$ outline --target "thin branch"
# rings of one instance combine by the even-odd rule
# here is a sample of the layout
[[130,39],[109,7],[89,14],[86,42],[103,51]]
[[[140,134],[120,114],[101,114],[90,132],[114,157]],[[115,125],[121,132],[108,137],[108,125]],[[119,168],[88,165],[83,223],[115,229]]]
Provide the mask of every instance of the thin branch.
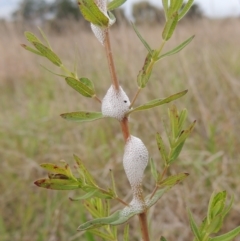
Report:
[[106,33],[105,40],[104,44],[107,58],[108,62],[108,64],[110,72],[112,83],[117,91],[118,89],[119,91],[119,83],[117,77],[114,63],[112,54],[110,40],[109,36],[109,32],[107,28]]
[[135,95],[133,99],[129,108],[130,109],[131,109],[135,102],[138,96],[142,89],[140,88],[138,88],[138,90]]
[[103,102],[95,95],[93,98],[96,100],[101,104]]

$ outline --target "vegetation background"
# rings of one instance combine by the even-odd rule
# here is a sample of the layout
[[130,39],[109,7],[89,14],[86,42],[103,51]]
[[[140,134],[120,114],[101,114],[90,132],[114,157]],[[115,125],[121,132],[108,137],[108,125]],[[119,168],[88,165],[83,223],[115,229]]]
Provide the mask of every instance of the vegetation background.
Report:
[[[78,191],[71,192],[63,191],[49,191],[35,187],[32,183],[38,178],[46,176],[46,172],[39,167],[39,163],[50,162],[57,163],[62,159],[73,165],[72,153],[79,155],[101,184],[106,187],[110,181],[108,170],[112,168],[116,177],[119,195],[127,201],[131,199],[129,195],[129,186],[122,167],[123,142],[118,123],[112,119],[83,124],[71,123],[60,118],[59,114],[72,111],[85,110],[99,111],[100,107],[98,103],[83,97],[68,87],[63,80],[41,68],[40,64],[60,72],[46,60],[26,51],[19,46],[25,42],[23,31],[28,30],[40,35],[35,23],[39,23],[49,38],[54,50],[70,69],[77,59],[79,75],[87,77],[93,80],[99,96],[103,97],[110,84],[107,63],[103,49],[80,17],[61,16],[53,20],[43,21],[38,16],[24,17],[22,7],[15,15],[15,22],[0,22],[0,171],[1,175],[0,192],[0,241],[59,241],[96,240],[87,234],[79,233],[75,229],[90,216],[86,216],[81,203],[69,201],[68,197],[81,195]],[[179,109],[186,107],[189,112],[189,122],[197,119],[197,124],[178,161],[171,170],[171,173],[188,172],[190,176],[166,195],[149,212],[152,240],[159,240],[160,235],[164,235],[168,240],[186,241],[193,240],[188,221],[186,207],[190,207],[199,224],[206,213],[208,201],[213,190],[227,190],[229,197],[235,195],[233,208],[224,226],[224,232],[240,225],[240,155],[239,151],[240,141],[240,93],[240,62],[239,45],[240,33],[239,29],[240,19],[230,19],[212,20],[203,18],[198,12],[180,23],[175,34],[164,50],[171,49],[195,33],[195,39],[186,49],[175,56],[164,59],[156,66],[148,87],[141,94],[137,104],[156,98],[164,97],[186,89],[190,90],[187,95],[175,103]],[[137,87],[135,78],[143,64],[146,52],[127,21],[118,22],[111,32],[114,56],[120,81],[129,96],[133,96]],[[134,134],[142,139],[160,169],[162,164],[155,140],[155,132],[163,133],[163,121],[167,119],[167,106],[146,112],[132,115],[130,128]],[[158,46],[163,24],[160,17],[157,21],[154,17],[151,23],[138,23],[139,29],[144,37],[154,46]],[[150,177],[150,171],[148,167],[144,184],[145,192],[149,194],[154,182]],[[137,229],[133,218],[130,224],[131,241],[139,240]],[[150,19],[151,11],[139,18]],[[118,11],[117,16],[122,17],[122,13]],[[112,210],[120,208],[118,204]]]

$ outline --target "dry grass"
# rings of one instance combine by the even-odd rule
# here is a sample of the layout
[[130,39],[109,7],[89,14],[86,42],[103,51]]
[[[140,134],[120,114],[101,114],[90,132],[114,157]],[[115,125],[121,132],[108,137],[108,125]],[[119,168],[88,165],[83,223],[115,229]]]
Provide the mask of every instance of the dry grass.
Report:
[[[59,117],[60,113],[81,110],[100,110],[100,106],[92,100],[80,96],[73,90],[67,87],[63,80],[50,74],[39,67],[39,63],[52,68],[46,61],[21,49],[19,44],[25,42],[22,31],[23,27],[8,26],[0,27],[0,109],[0,158],[1,186],[0,205],[0,241],[31,241],[66,241],[85,240],[75,230],[85,217],[79,203],[71,203],[67,197],[78,193],[47,191],[33,186],[33,180],[47,175],[37,164],[44,162],[56,162],[62,158],[73,165],[72,154],[75,153],[81,157],[103,186],[108,184],[108,169],[112,167],[118,180],[122,180],[117,184],[121,196],[130,200],[129,187],[122,168],[123,141],[118,123],[114,120],[100,121],[92,123],[80,124],[66,122]],[[224,227],[225,231],[240,224],[240,179],[239,174],[240,116],[240,89],[239,46],[240,32],[238,31],[240,20],[226,20],[212,21],[203,19],[197,22],[181,23],[173,38],[166,47],[171,48],[192,35],[196,35],[194,40],[181,54],[162,60],[155,68],[151,81],[138,100],[138,104],[154,98],[164,97],[185,89],[189,90],[188,95],[174,103],[180,108],[188,108],[190,121],[197,119],[197,126],[186,145],[179,161],[171,168],[171,173],[182,172],[190,172],[190,176],[185,182],[172,189],[149,213],[153,233],[152,240],[159,240],[160,235],[166,236],[169,240],[188,241],[193,240],[188,223],[186,207],[190,208],[200,222],[206,212],[208,199],[213,190],[227,190],[230,195],[235,194],[234,205]],[[55,50],[67,66],[71,67],[77,57],[79,75],[88,77],[94,81],[99,97],[103,96],[110,83],[104,52],[90,32],[81,31],[77,26],[71,26],[65,34],[59,35],[48,33],[49,39]],[[120,26],[112,31],[113,50],[120,81],[129,96],[133,96],[136,90],[136,76],[143,63],[146,51],[130,28]],[[155,143],[154,136],[157,131],[163,132],[162,122],[167,116],[167,106],[153,110],[134,114],[131,119],[131,132],[141,138],[147,146],[151,155],[161,169],[161,161]],[[162,26],[154,26],[150,28],[141,27],[140,31],[153,46],[157,47],[160,39]],[[153,181],[148,170],[144,185],[147,194],[153,187]],[[136,223],[133,219],[130,233],[134,240],[139,240]],[[33,28],[33,32],[38,33],[37,28]]]

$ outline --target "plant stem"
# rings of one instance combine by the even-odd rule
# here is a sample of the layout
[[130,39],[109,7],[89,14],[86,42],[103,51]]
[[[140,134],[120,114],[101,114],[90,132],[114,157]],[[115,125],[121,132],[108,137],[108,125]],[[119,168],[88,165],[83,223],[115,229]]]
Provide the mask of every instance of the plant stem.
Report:
[[161,184],[161,182],[167,171],[169,167],[168,165],[166,166],[165,167],[162,173],[160,178],[157,182],[155,187],[151,195],[150,199],[152,199],[152,198],[158,189],[160,184]]
[[[104,42],[107,59],[113,86],[114,86],[116,90],[119,90],[119,83],[117,77],[114,63],[111,48],[109,34],[108,30],[106,30],[106,35],[105,42]],[[138,215],[139,217],[139,219],[141,231],[143,241],[150,241],[149,237],[147,221],[146,211]],[[123,136],[126,143],[130,135],[128,123],[128,118],[125,116],[121,121],[120,123],[121,125]],[[141,89],[139,89],[136,95],[133,100],[132,104],[133,104],[137,97]]]
[[138,90],[135,95],[133,99],[129,108],[130,109],[131,109],[135,102],[138,96],[142,89],[140,88],[138,88]]
[[147,216],[146,211],[138,215],[139,217],[140,226],[141,230],[142,238],[143,241],[150,241],[148,230],[147,220]]
[[126,142],[130,135],[128,123],[128,118],[126,117],[125,116],[121,122],[120,122],[122,130],[123,135],[125,142]]
[[92,97],[100,103],[102,103],[102,101],[95,95],[96,96]]
[[112,54],[110,40],[109,36],[109,32],[107,28],[106,33],[105,40],[104,44],[107,58],[108,62],[108,64],[110,72],[112,83],[117,91],[118,89],[119,91],[119,83],[117,77],[114,63]]

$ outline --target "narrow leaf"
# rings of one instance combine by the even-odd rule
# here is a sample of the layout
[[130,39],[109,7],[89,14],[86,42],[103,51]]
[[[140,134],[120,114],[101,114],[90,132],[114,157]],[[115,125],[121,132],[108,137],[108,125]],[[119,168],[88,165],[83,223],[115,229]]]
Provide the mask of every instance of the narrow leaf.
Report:
[[143,105],[137,107],[129,111],[128,114],[138,111],[140,111],[153,108],[170,102],[179,98],[183,96],[187,93],[188,90],[186,90],[181,92],[180,92],[176,94],[170,96],[164,99],[159,99],[153,100]]
[[211,241],[230,241],[234,239],[234,238],[240,234],[240,226],[232,230],[225,234],[212,238],[211,237]]
[[95,195],[98,191],[99,190],[93,190],[89,192],[82,196],[75,198],[68,198],[72,201],[77,201],[84,200],[94,197]]
[[157,171],[155,163],[151,157],[150,162],[151,172],[153,177],[156,182],[158,178],[158,171]]
[[165,165],[167,165],[167,154],[165,145],[159,133],[157,133],[156,136],[157,145],[162,158],[164,161]]
[[52,173],[58,174],[62,174],[70,178],[75,179],[70,168],[68,164],[67,164],[63,167],[53,164],[49,163],[44,163],[40,164],[41,167]]
[[129,241],[129,225],[127,224],[124,229],[123,241]]
[[186,140],[194,128],[194,127],[196,123],[196,119],[186,130],[182,131],[182,132],[179,137],[177,141],[176,142],[173,147],[175,148],[176,147]]
[[180,112],[179,116],[178,125],[179,133],[178,131],[177,136],[180,136],[180,132],[182,131],[183,127],[184,124],[188,115],[188,113],[186,109],[184,109]]
[[168,177],[159,183],[157,183],[161,186],[171,186],[171,187],[182,181],[187,177],[190,175],[187,173],[181,173],[179,174]]
[[27,50],[35,54],[42,56],[44,56],[42,53],[24,44],[21,44],[22,47]]
[[190,225],[192,231],[197,240],[197,241],[201,241],[201,237],[198,229],[193,217],[191,212],[190,211],[189,209],[188,212],[188,213]]
[[79,157],[75,155],[73,155],[77,165],[77,170],[81,176],[88,184],[93,184],[91,185],[96,186],[96,183],[93,177],[83,163]]
[[168,6],[169,8],[168,0],[162,0],[163,10],[164,8],[165,18],[167,22],[168,19]]
[[81,188],[81,184],[80,183],[75,181],[71,179],[42,179],[35,181],[34,184],[40,187],[49,189],[58,190],[73,190]]
[[137,83],[139,88],[143,88],[146,87],[147,82],[148,82],[152,72],[152,54],[150,53],[148,53],[145,59],[144,64],[137,77]]
[[206,230],[206,232],[210,234],[219,232],[220,228],[221,228],[223,223],[223,219],[221,215],[217,215],[219,216],[215,216],[211,221],[210,226],[209,224]]
[[42,55],[49,59],[52,63],[58,66],[61,66],[62,64],[62,63],[59,57],[50,49],[42,44],[38,42],[33,42],[34,45],[38,51],[42,53]]
[[162,38],[166,41],[168,41],[171,37],[177,25],[178,21],[178,13],[176,12],[170,17],[172,18],[169,18],[165,25],[164,29],[162,33]]
[[110,2],[109,2],[107,6],[108,11],[111,11],[119,7],[125,3],[127,1],[125,0],[114,0]]
[[169,115],[171,126],[172,137],[172,141],[174,144],[176,137],[177,139],[177,135],[179,131],[177,130],[179,130],[178,125],[179,116],[178,115],[178,111],[175,105],[173,105],[169,110]]
[[194,1],[195,0],[188,0],[188,1],[185,5],[180,13],[179,12],[178,21],[179,21],[183,18],[190,9]]
[[169,164],[173,163],[177,158],[180,154],[185,142],[184,141],[175,148],[171,151],[170,157],[168,163]]
[[95,94],[94,89],[90,88],[89,85],[90,84],[86,84],[86,80],[89,80],[85,78],[82,78],[82,81],[78,81],[78,80],[72,77],[68,77],[64,79],[66,80],[66,81],[69,86],[70,86],[82,95],[86,97],[93,97]]
[[80,78],[80,82],[81,82],[87,86],[90,90],[92,90],[93,93],[95,93],[94,85],[92,81],[87,78],[83,77],[84,78]]
[[95,25],[102,27],[107,27],[109,22],[109,20],[107,16],[103,13],[101,11],[95,3],[94,0],[78,0],[78,4],[81,12],[85,19]]
[[134,30],[138,37],[141,41],[150,54],[152,54],[152,50],[148,44],[141,35],[137,28],[136,27],[134,23],[132,23],[132,26]]
[[25,31],[24,34],[27,40],[32,43],[35,42],[41,43],[41,41],[32,33],[28,31]]
[[84,122],[97,120],[103,118],[102,113],[100,112],[89,112],[81,111],[79,112],[74,112],[61,114],[60,116],[65,119],[70,121],[79,122]]
[[194,35],[192,36],[182,43],[173,49],[169,51],[168,52],[163,54],[159,56],[157,60],[159,60],[165,57],[167,57],[175,54],[179,52],[183,49],[192,41],[195,36]]

